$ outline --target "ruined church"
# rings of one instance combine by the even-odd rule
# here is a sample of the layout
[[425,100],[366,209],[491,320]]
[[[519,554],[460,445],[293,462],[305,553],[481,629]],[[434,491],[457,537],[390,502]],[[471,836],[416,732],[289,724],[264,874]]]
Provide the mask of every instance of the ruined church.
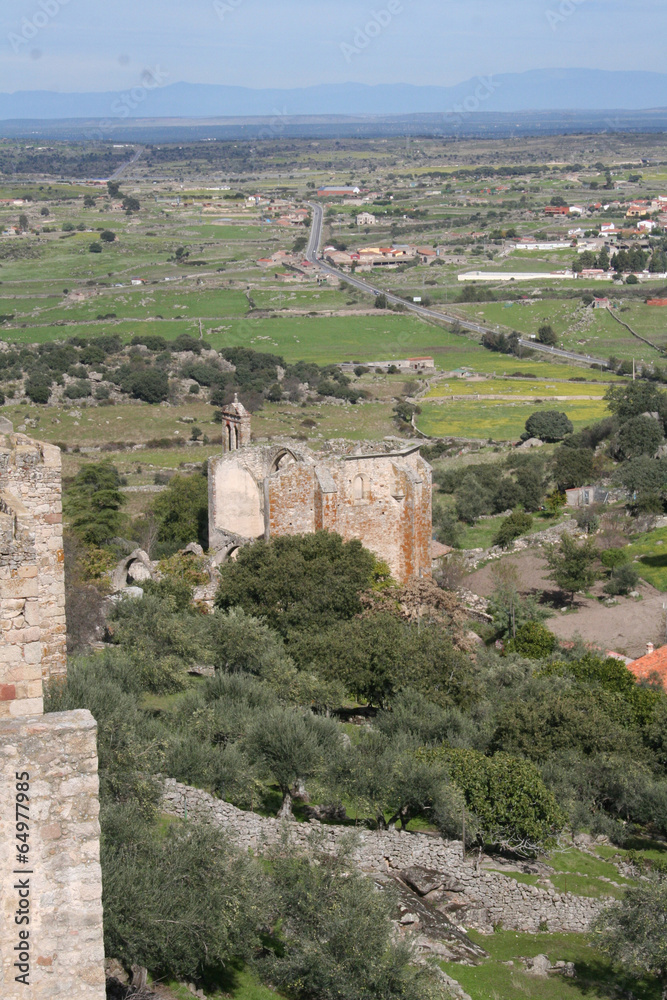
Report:
[[251,416],[237,398],[222,410],[223,454],[209,461],[209,545],[220,563],[233,555],[242,546],[258,538],[268,539],[286,535],[308,534],[322,529],[339,533],[346,542],[355,538],[389,566],[393,577],[400,582],[431,576],[432,512],[432,469],[421,456],[418,445],[384,453],[365,453],[360,449],[346,455],[319,454],[292,442],[260,446],[251,444]]

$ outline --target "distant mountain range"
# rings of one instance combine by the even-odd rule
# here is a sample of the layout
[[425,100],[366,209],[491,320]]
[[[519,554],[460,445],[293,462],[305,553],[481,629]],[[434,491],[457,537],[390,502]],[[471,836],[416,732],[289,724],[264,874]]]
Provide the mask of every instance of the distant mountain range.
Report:
[[252,116],[450,114],[463,117],[479,111],[500,113],[534,111],[641,110],[667,107],[667,75],[654,72],[575,69],[552,69],[474,78],[452,87],[418,86],[405,84],[367,85],[354,83],[322,85],[298,89],[253,89],[242,87],[186,83],[182,82],[149,88],[140,86],[117,92],[63,93],[48,91],[21,91],[11,94],[0,94],[0,120],[110,119],[118,122],[132,118],[196,118]]

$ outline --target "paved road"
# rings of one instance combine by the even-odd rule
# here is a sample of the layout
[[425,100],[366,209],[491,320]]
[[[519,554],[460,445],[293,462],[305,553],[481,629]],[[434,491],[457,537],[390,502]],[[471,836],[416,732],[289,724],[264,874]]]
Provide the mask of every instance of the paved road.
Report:
[[[324,273],[343,279],[353,286],[375,297],[384,293],[388,302],[402,305],[405,309],[414,313],[431,322],[450,324],[456,324],[460,327],[481,335],[495,331],[490,327],[443,312],[428,308],[408,301],[374,286],[356,276],[343,273],[320,259],[319,252],[322,236],[324,212],[320,204],[308,203],[313,211],[311,232],[306,252],[306,258]],[[606,365],[606,361],[586,355],[550,347],[524,338],[519,338],[522,346],[549,354],[556,357],[592,364]]]
[[122,164],[107,180],[114,181],[121,177],[124,172],[135,163],[138,161],[144,151],[144,147],[140,146],[136,151],[132,158],[128,161]]

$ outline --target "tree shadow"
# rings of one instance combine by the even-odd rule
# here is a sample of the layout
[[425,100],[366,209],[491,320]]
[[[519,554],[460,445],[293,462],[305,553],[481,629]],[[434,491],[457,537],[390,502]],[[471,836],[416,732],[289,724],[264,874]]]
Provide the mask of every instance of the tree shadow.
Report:
[[638,979],[631,977],[615,968],[606,960],[592,956],[589,960],[575,962],[575,979],[571,982],[583,996],[591,996],[608,1000],[627,1000],[631,996],[637,1000],[661,1000],[662,994],[660,983],[653,977]]

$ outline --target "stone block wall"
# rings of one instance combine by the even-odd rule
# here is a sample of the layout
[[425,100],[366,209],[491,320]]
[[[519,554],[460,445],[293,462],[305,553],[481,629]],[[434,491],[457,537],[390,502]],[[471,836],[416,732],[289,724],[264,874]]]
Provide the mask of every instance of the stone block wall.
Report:
[[39,585],[35,539],[34,520],[21,502],[5,491],[0,490],[0,719],[43,713],[40,614],[38,595]]
[[0,1000],[104,1000],[105,990],[99,845],[96,723],[87,711],[43,715],[43,682],[67,673],[62,532],[60,450],[19,435],[0,436]]
[[[87,710],[2,721],[0,727],[0,997],[5,1000],[105,1000],[104,956],[102,934],[101,873],[99,855],[98,788],[95,721]],[[18,814],[27,817],[29,831],[27,863],[18,861],[22,841],[17,839],[16,804],[20,793],[28,796]],[[28,784],[28,793],[18,792]],[[21,782],[16,776],[30,776]]]
[[0,435],[0,491],[8,494],[23,505],[25,516],[32,519],[35,549],[33,563],[36,573],[42,673],[44,680],[66,674],[66,640],[64,566],[62,518],[61,459],[59,448],[51,445],[36,442],[21,434]]
[[430,466],[419,454],[418,448],[406,453],[389,455],[355,455],[310,465],[291,464],[267,479],[269,537],[308,533],[323,529],[339,533],[345,541],[356,539],[389,565],[393,577],[401,583],[431,575],[432,507],[432,478]]
[[[462,860],[461,842],[446,842],[439,838],[393,830],[383,832],[356,830],[357,844],[354,857],[361,869],[371,874],[401,871],[412,866],[423,866],[451,876],[466,887],[460,894],[457,921],[467,927],[489,932],[501,922],[505,929],[536,933],[543,927],[554,933],[585,932],[589,927],[605,901],[520,883],[511,877],[483,869],[477,870],[474,862]],[[200,790],[166,779],[163,786],[162,808],[167,814],[197,822],[212,824],[227,832],[234,843],[243,850],[261,851],[280,840],[284,824],[277,820],[241,810]],[[336,853],[343,839],[350,837],[350,828],[311,823],[288,823],[289,835],[295,845],[305,847],[316,830],[321,839],[321,849]]]

